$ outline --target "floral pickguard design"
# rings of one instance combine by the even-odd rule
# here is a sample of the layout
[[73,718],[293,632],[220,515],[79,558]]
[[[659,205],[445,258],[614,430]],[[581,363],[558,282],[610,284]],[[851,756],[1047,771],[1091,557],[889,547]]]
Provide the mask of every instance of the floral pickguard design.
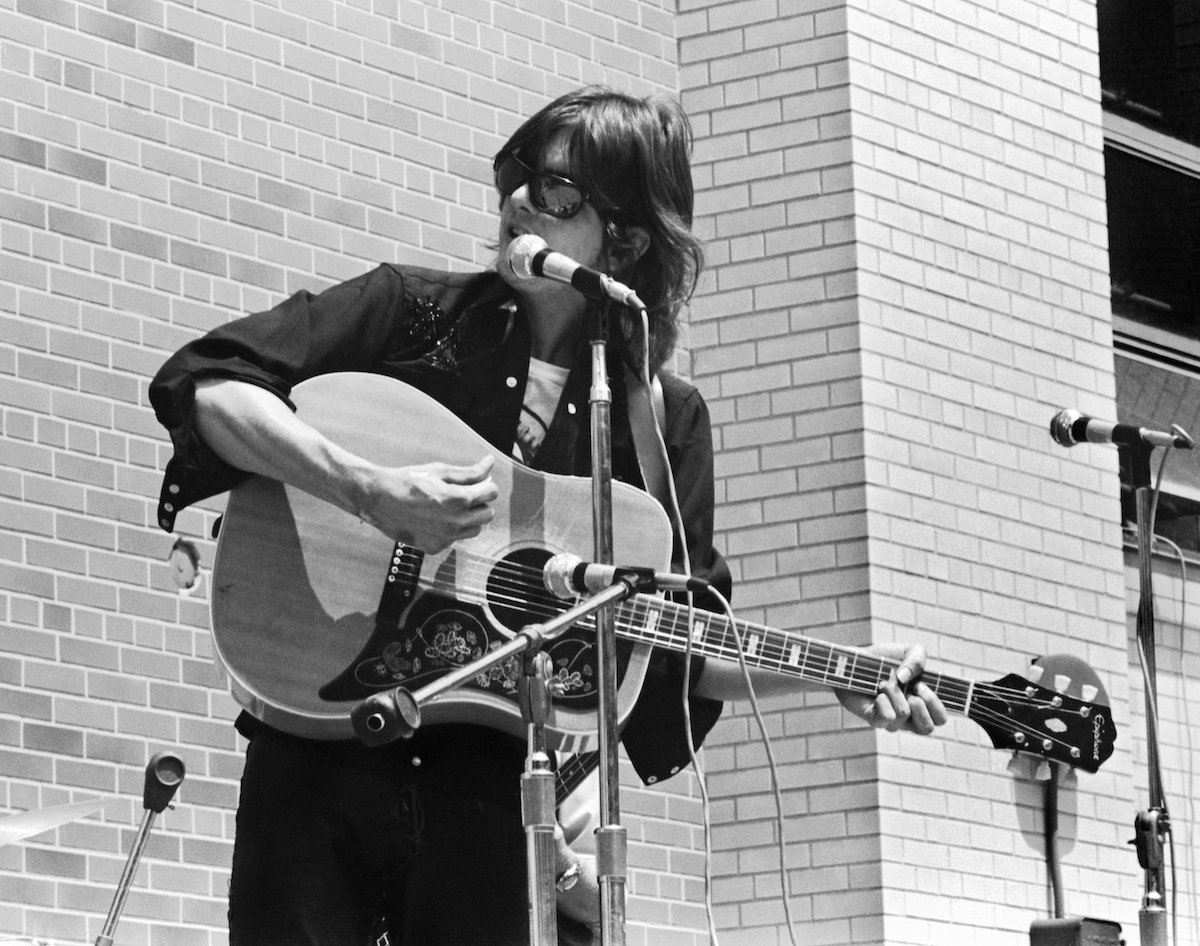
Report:
[[[404,633],[384,643],[378,653],[359,660],[354,669],[353,680],[368,693],[381,688],[420,685],[422,678],[432,678],[478,659],[487,651],[495,650],[505,643],[504,639],[489,631],[481,616],[459,607],[445,607],[428,614],[412,632]],[[592,647],[586,642],[570,635],[548,644],[546,651],[551,657],[553,672],[548,684],[556,698],[587,696],[595,692],[595,670],[590,660]],[[478,688],[508,696],[516,696],[521,668],[519,658],[513,657],[478,673],[473,680]]]

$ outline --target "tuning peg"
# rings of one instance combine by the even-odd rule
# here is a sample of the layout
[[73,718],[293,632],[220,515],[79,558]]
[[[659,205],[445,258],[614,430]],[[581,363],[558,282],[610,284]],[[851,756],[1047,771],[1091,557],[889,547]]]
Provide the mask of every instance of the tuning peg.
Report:
[[1078,778],[1075,769],[1068,766],[1059,766],[1059,782],[1060,786],[1068,788],[1075,788],[1078,784]]
[[1034,780],[1045,782],[1050,780],[1053,776],[1049,761],[1043,760],[1038,763],[1033,775]]
[[1039,683],[1044,672],[1044,667],[1035,663],[1030,666],[1026,677],[1033,683]]
[[1098,687],[1092,684],[1083,684],[1081,687],[1081,697],[1084,702],[1093,702],[1098,695],[1099,691]]
[[1055,681],[1055,688],[1057,692],[1065,693],[1071,683],[1071,677],[1064,674],[1056,674],[1054,679]]

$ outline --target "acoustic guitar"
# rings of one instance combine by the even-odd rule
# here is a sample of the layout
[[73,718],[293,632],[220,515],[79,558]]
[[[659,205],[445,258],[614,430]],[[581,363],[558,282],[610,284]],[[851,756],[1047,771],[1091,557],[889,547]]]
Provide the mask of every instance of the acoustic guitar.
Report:
[[[292,734],[323,739],[353,739],[351,711],[368,696],[400,686],[412,691],[501,645],[523,626],[559,614],[569,606],[543,587],[543,565],[562,551],[589,558],[592,542],[590,479],[538,472],[499,455],[492,474],[500,493],[493,521],[481,534],[434,555],[390,541],[374,527],[300,490],[263,477],[250,477],[231,492],[220,534],[213,578],[212,618],[215,649],[237,701],[260,720]],[[616,606],[614,621],[619,640],[617,722],[626,720],[644,680],[650,648],[660,647],[720,660],[738,660],[740,647],[747,665],[871,695],[899,663],[867,652],[688,607],[653,595],[640,594]],[[496,451],[445,407],[403,382],[380,375],[346,372],[320,375],[296,386],[291,396],[302,419],[353,453],[380,464],[402,466],[436,461],[466,465]],[[989,684],[926,671],[922,678],[949,710],[978,722],[995,744],[1094,772],[1113,752],[1115,725],[1094,683],[1058,680],[1052,688],[1013,673]],[[593,748],[596,687],[592,622],[584,621],[546,647],[552,662],[553,708],[548,730],[555,748],[573,752]],[[523,738],[515,659],[421,707],[422,723],[467,722],[488,725]],[[614,562],[669,569],[672,539],[669,521],[658,502],[638,488],[613,482]]]

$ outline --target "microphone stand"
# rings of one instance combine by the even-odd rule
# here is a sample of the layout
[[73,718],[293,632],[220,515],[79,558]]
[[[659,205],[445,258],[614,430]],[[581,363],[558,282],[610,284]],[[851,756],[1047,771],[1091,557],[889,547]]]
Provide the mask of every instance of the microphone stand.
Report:
[[587,616],[613,610],[611,606],[636,594],[639,589],[637,575],[618,576],[614,584],[545,622],[524,627],[507,643],[411,692],[401,687],[375,694],[358,703],[351,711],[351,721],[358,740],[368,746],[380,746],[411,735],[420,725],[420,706],[476,679],[478,675],[510,659],[521,657],[523,670],[519,693],[520,705],[527,724],[528,755],[522,781],[522,806],[525,829],[530,902],[530,946],[557,946],[557,924],[554,852],[555,788],[543,726],[553,711],[546,684],[543,647]]
[[[596,640],[598,705],[600,826],[596,831],[597,872],[602,946],[625,946],[627,838],[624,828],[620,824],[617,713],[617,670],[614,610],[607,608],[596,613]],[[589,400],[590,407],[594,543],[593,558],[600,564],[613,564],[611,411],[612,395],[607,373],[607,350],[610,302],[589,309],[589,340],[591,348],[592,383]]]
[[1122,452],[1128,451],[1135,500],[1139,565],[1139,603],[1136,622],[1137,637],[1145,674],[1145,699],[1147,723],[1148,809],[1138,813],[1135,819],[1135,837],[1133,841],[1145,878],[1144,894],[1139,914],[1140,939],[1143,946],[1167,946],[1166,884],[1162,843],[1171,830],[1162,788],[1157,733],[1157,684],[1152,579],[1152,491],[1149,459],[1152,448],[1148,446],[1122,448]]
[[536,650],[527,651],[523,660],[523,671],[518,684],[522,716],[527,724],[527,752],[526,769],[521,778],[522,816],[526,834],[527,882],[530,900],[530,946],[558,946],[555,871],[555,843],[556,805],[555,780],[545,735],[545,724],[552,712],[549,684],[550,659],[539,644]]
[[180,757],[167,753],[157,753],[148,763],[145,775],[143,797],[144,814],[101,932],[96,939],[95,946],[112,946],[115,931],[156,816],[166,808],[185,776],[185,767]]
[[[602,946],[624,946],[627,867],[627,837],[619,821],[617,665],[614,603],[636,592],[635,584],[623,578],[611,588],[587,600],[588,609],[574,608],[549,625],[575,614],[562,630],[587,613],[595,613],[600,777],[600,826],[596,831],[597,870]],[[606,297],[601,305],[589,306],[588,319],[592,380],[589,398],[592,467],[593,561],[602,564],[613,564],[611,407],[612,397],[607,371],[610,302],[602,279],[599,291]],[[419,703],[470,680],[483,668],[524,651],[531,643],[523,632],[512,641],[478,661],[447,674],[414,695],[401,688],[367,698],[350,713],[359,739],[371,746],[411,733],[419,723]],[[542,868],[533,864],[536,850],[544,846],[529,836],[531,897],[545,887]],[[621,304],[644,308],[633,292],[627,291]],[[531,919],[531,927],[545,926],[540,915],[549,911],[538,908]],[[534,929],[534,944],[552,945],[549,939],[538,940],[546,931]],[[536,772],[532,759],[536,751],[531,733],[530,773]],[[577,285],[573,277],[571,283],[587,295],[590,287]]]

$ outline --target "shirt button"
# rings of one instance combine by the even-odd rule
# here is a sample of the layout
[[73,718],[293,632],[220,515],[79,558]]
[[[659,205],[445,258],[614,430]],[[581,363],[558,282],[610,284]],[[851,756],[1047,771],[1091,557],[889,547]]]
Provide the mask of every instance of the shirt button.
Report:
[[421,757],[414,755],[411,759],[411,763],[413,767],[420,767],[422,763]]
[[515,388],[517,385],[517,378],[510,376],[505,381],[507,387],[511,389]]
[[180,492],[180,485],[172,483],[168,486],[168,490],[171,494],[176,495]]
[[567,403],[567,409],[568,413],[572,415],[576,414],[577,410],[575,403]]

